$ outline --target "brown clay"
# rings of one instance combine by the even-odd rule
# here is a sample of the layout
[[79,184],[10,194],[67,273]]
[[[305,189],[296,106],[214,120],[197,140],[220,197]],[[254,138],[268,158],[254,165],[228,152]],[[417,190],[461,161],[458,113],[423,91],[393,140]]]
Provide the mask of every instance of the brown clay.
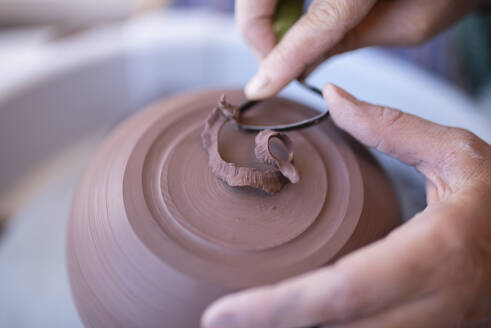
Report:
[[[220,154],[218,145],[220,136],[220,132],[223,126],[230,121],[236,122],[239,114],[239,108],[227,102],[224,95],[222,95],[217,105],[206,119],[205,126],[201,136],[202,140],[203,146],[209,157],[209,166],[214,175],[232,187],[241,186],[247,186],[263,190],[267,192],[274,193],[279,192],[288,181],[295,183],[299,181],[298,172],[292,163],[293,161],[292,142],[285,134],[268,130],[263,131],[257,134],[255,140],[255,152],[256,158],[273,167],[262,170],[252,167],[245,167],[224,160]],[[269,145],[270,139],[274,137],[279,139],[286,145],[288,152],[288,159],[284,162],[272,154]],[[241,150],[246,152],[246,149]]]
[[[231,187],[215,177],[208,164],[208,154],[202,146],[200,135],[206,118],[223,92],[232,103],[240,103],[245,100],[240,92],[219,90],[186,94],[171,98],[135,115],[117,128],[100,149],[82,178],[74,199],[68,230],[68,268],[73,295],[83,323],[90,327],[132,327],[137,326],[198,327],[201,313],[208,304],[218,297],[241,288],[275,282],[320,267],[349,252],[385,235],[400,222],[395,196],[386,178],[366,150],[342,133],[330,121],[305,130],[289,132],[297,169],[302,176],[296,184],[286,184],[278,194],[268,194],[256,189]],[[271,168],[271,164],[258,160],[254,153],[255,134],[240,132],[231,124],[225,124],[221,131],[218,146],[224,161],[263,171]],[[243,119],[250,124],[276,124],[293,122],[312,116],[313,110],[292,101],[277,98],[266,101],[244,115]]]
[[[298,182],[300,178],[297,170],[293,164],[293,145],[291,140],[287,134],[270,130],[263,130],[256,135],[255,140],[255,154],[257,158],[268,164],[272,165],[280,171],[284,177],[285,177],[293,184]],[[279,139],[285,146],[288,154],[286,160],[283,160],[273,154],[271,150],[271,146],[270,141],[274,138]]]

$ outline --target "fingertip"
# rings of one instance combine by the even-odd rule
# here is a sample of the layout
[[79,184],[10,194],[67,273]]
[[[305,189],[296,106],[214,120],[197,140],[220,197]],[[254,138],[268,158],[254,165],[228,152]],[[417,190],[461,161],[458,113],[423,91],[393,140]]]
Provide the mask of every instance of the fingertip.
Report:
[[323,90],[322,90],[324,98],[326,98],[332,94],[336,92],[337,86],[332,83],[327,83],[323,88]]
[[347,101],[353,103],[357,103],[358,99],[356,98],[351,94],[342,88],[334,84],[330,83],[329,83],[324,86],[323,91],[323,95],[326,101],[329,105],[329,102],[336,102],[342,100]]
[[211,304],[213,305],[209,305],[205,310],[201,316],[200,323],[200,327],[203,328],[209,328],[213,327],[211,325],[213,318],[213,307],[214,303]]
[[337,86],[331,83],[327,83],[323,88],[322,93],[325,100],[328,104],[329,106],[329,102],[338,97],[337,94]]
[[356,98],[345,90],[329,82],[323,89],[323,95],[329,110],[333,119],[338,125],[344,129],[349,129],[351,124],[356,116],[360,115],[361,106],[361,102]]

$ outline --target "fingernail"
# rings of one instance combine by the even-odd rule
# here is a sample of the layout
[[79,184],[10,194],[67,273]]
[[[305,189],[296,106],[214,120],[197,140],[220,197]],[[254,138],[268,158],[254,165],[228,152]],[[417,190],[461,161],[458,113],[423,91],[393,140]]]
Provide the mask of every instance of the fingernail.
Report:
[[356,98],[345,90],[333,84],[329,83],[323,87],[323,94],[326,99],[326,101],[332,100],[333,97],[337,99],[343,99],[351,103],[357,103],[359,102],[357,98]]
[[266,92],[266,88],[268,85],[270,81],[269,77],[264,74],[265,73],[259,72],[249,81],[245,88],[245,93],[247,98],[252,100],[262,98],[263,96]]

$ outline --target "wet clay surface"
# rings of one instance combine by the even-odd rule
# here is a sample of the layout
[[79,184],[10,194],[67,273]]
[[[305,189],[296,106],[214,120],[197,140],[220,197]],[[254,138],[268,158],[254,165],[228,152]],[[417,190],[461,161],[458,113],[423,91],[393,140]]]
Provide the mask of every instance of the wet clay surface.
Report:
[[[273,194],[249,187],[232,187],[215,176],[209,166],[209,158],[201,139],[204,123],[222,93],[233,103],[241,103],[244,98],[239,91],[218,90],[186,94],[165,100],[134,116],[115,129],[93,160],[82,179],[74,199],[68,231],[68,266],[73,294],[82,320],[86,326],[155,326],[164,323],[170,327],[197,327],[201,311],[217,297],[240,288],[275,282],[316,268],[345,253],[383,236],[398,223],[399,217],[395,197],[387,180],[365,150],[348,140],[329,121],[305,130],[289,132],[295,165],[301,177],[296,184],[287,183],[280,192]],[[271,168],[271,164],[257,158],[255,152],[255,135],[239,131],[231,124],[225,124],[221,132],[218,147],[223,159],[236,165],[264,170]],[[312,116],[313,110],[286,99],[272,99],[247,112],[242,119],[251,124],[270,124],[289,123]],[[288,159],[289,149],[281,148],[271,152],[280,158]],[[272,150],[275,143],[269,140]]]

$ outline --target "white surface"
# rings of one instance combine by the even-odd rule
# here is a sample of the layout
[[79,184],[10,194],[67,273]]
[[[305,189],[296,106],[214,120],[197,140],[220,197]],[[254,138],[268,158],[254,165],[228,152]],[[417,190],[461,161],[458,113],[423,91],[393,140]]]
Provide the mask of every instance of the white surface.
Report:
[[73,192],[87,159],[92,153],[101,137],[97,138],[87,138],[44,164],[42,177],[37,178],[37,192],[19,209],[11,217],[11,224],[5,236],[0,241],[0,327],[81,327],[71,296],[68,285],[68,277],[65,272],[65,230]]
[[[67,41],[48,43],[43,47],[18,47],[15,53],[0,53],[0,194],[4,194],[4,200],[17,198],[7,196],[17,189],[27,171],[36,170],[41,160],[53,168],[37,180],[38,192],[31,197],[22,199],[23,205],[8,203],[3,208],[14,209],[6,235],[0,241],[0,327],[71,327],[79,325],[70,297],[64,265],[64,236],[71,195],[80,171],[97,142],[96,138],[81,142],[88,135],[109,127],[141,106],[167,94],[188,89],[218,86],[242,86],[254,72],[255,64],[229,18],[204,12],[176,12],[171,15],[154,15],[136,19],[121,26],[99,28]],[[319,86],[329,81],[341,85],[361,99],[400,108],[440,123],[469,128],[489,142],[491,138],[490,119],[482,116],[474,103],[457,90],[411,66],[376,50],[363,50],[332,60],[321,68],[310,81]],[[422,180],[413,171],[395,161],[384,159],[384,164],[394,179],[402,200],[406,218],[422,207]],[[285,93],[307,102],[322,106],[315,98],[290,86]]]

